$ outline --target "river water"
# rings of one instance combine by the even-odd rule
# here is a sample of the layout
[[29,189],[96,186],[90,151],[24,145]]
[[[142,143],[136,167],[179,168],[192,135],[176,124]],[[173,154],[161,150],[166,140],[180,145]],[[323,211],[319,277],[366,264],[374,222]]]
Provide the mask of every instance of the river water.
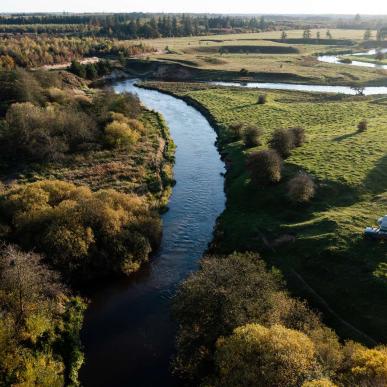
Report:
[[[351,95],[356,95],[357,91],[348,86],[340,86],[318,85],[299,84],[283,83],[271,83],[249,82],[244,82],[240,83],[236,82],[210,82],[209,84],[228,87],[234,87],[255,88],[264,89],[281,90],[300,91],[309,92],[332,93],[337,93]],[[374,87],[364,87],[364,95],[382,95],[387,94],[387,86],[376,86]]]
[[[340,57],[353,56],[376,55],[376,49],[372,49],[366,52],[361,52],[343,55],[338,56],[332,55],[322,55],[318,57],[318,60],[322,62],[336,64],[343,64],[356,66],[363,67],[381,69],[387,69],[387,65],[383,64],[367,62],[352,60],[352,62],[350,63],[344,63],[340,61]],[[379,51],[383,53],[387,53],[387,49],[380,49]]]
[[[251,82],[210,82],[210,84],[229,87],[238,87],[255,88],[279,90],[302,91],[309,92],[332,93],[337,93],[351,95],[356,95],[357,91],[348,86],[314,85],[303,84],[283,83],[273,83]],[[364,95],[382,95],[387,94],[387,86],[364,87]],[[352,61],[349,65],[381,69],[387,69],[387,65],[377,64],[368,62]],[[340,61],[340,56],[328,55],[323,55],[318,57],[318,60],[322,62],[336,64],[345,64]],[[361,52],[341,56],[347,56],[376,55],[376,49],[373,49],[366,52]],[[387,49],[381,49],[381,53],[387,53]]]
[[193,271],[197,269],[198,261],[210,242],[216,220],[225,207],[224,181],[223,177],[224,165],[215,146],[216,134],[202,114],[179,99],[154,91],[137,88],[132,79],[115,85],[116,92],[126,91],[137,93],[143,104],[149,108],[159,112],[164,116],[174,141],[177,146],[174,173],[177,182],[169,202],[169,211],[163,215],[163,237],[160,250],[147,266],[132,278],[102,285],[91,297],[92,302],[86,313],[82,339],[85,349],[86,361],[80,372],[81,383],[86,387],[102,386],[107,387],[174,386],[179,384],[169,371],[169,362],[173,352],[175,325],[170,316],[170,304],[177,285]]

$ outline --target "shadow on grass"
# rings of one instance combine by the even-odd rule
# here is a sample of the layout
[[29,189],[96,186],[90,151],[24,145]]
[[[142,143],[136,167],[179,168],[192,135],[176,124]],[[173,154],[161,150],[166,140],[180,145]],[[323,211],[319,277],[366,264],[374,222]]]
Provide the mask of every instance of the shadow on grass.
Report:
[[375,194],[379,194],[387,191],[387,153],[380,159],[379,159],[375,166],[368,174],[363,182],[364,187],[368,190]]
[[247,108],[258,105],[258,103],[256,102],[254,103],[246,104],[237,106],[229,110],[241,110],[245,108]]
[[357,129],[357,131],[340,136],[334,138],[333,141],[338,142],[340,142],[352,137],[353,137],[361,133]]

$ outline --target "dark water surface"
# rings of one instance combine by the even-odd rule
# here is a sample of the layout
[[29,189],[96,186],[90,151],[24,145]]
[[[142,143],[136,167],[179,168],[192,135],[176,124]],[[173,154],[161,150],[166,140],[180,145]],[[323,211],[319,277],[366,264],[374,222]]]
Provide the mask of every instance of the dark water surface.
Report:
[[163,216],[163,238],[160,250],[148,266],[133,278],[108,284],[103,283],[91,298],[92,302],[86,314],[84,328],[82,332],[82,341],[85,346],[86,362],[80,373],[81,382],[85,387],[94,386],[114,387],[129,386],[174,386],[179,384],[169,373],[169,361],[173,352],[175,325],[170,317],[170,302],[177,285],[193,271],[197,269],[197,263],[211,239],[216,219],[225,207],[224,181],[221,173],[225,171],[214,143],[217,136],[205,118],[197,111],[179,99],[154,91],[135,88],[134,81],[130,80],[117,84],[115,88],[117,92],[127,91],[137,93],[144,105],[163,114],[177,147],[174,174],[177,182],[169,203],[170,210]]

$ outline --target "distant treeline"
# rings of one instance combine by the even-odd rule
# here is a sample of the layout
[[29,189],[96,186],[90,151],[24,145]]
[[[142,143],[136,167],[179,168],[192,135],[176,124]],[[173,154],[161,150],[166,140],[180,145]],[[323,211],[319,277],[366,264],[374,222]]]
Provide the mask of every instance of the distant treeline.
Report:
[[0,38],[0,70],[12,70],[15,66],[26,67],[36,67],[46,65],[58,64],[89,56],[110,57],[108,56],[121,57],[128,57],[141,54],[152,51],[153,49],[142,44],[135,44],[128,42],[111,39],[97,38],[90,37],[86,38],[74,37],[20,36],[18,37],[6,37]]
[[85,33],[97,36],[107,36],[130,39],[198,35],[221,31],[226,32],[258,31],[274,28],[274,23],[266,21],[264,17],[246,16],[221,16],[165,14],[161,15],[136,13],[128,14],[106,14],[76,15],[12,15],[0,17],[0,33]]

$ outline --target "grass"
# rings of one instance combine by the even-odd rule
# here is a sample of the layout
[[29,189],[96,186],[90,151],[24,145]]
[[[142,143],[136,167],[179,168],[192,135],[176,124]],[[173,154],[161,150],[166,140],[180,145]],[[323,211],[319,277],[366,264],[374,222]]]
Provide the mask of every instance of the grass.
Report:
[[[321,296],[338,315],[379,342],[387,342],[387,309],[386,244],[365,241],[361,235],[366,225],[375,225],[378,217],[387,213],[387,113],[385,97],[356,97],[280,91],[267,91],[268,101],[265,105],[257,105],[257,98],[263,91],[214,87],[195,84],[161,83],[148,84],[196,101],[207,110],[218,128],[220,149],[231,167],[226,177],[227,208],[220,218],[213,247],[215,251],[224,253],[249,250],[259,251],[268,262],[282,269],[294,294],[304,296],[310,296],[293,275],[295,271]],[[266,187],[256,187],[251,184],[245,165],[245,157],[252,149],[245,150],[240,141],[232,142],[227,127],[235,122],[256,125],[265,130],[263,149],[274,128],[301,126],[307,131],[307,143],[294,151],[290,158],[286,160],[283,179],[280,184]],[[313,176],[317,184],[317,195],[308,206],[294,206],[287,200],[287,181],[300,171],[306,171]],[[327,322],[333,324],[341,336],[363,340],[341,326],[336,326],[327,314]],[[362,119],[367,119],[369,124],[368,130],[359,134],[357,124]],[[283,239],[296,240],[292,243],[282,243]],[[319,304],[311,297],[313,305]]]
[[[360,43],[365,32],[361,30],[331,30],[333,38],[332,43],[327,45],[324,39],[324,44],[316,44],[315,38],[309,42],[302,39],[303,31],[299,30],[287,31],[289,44],[280,41],[281,31],[267,32],[175,38],[165,38],[146,40],[147,44],[158,49],[155,53],[149,54],[149,60],[164,63],[177,63],[189,68],[206,72],[204,77],[211,79],[215,77],[222,77],[233,79],[265,80],[265,76],[276,76],[283,81],[322,84],[352,84],[356,83],[371,84],[384,84],[387,79],[387,71],[375,69],[367,69],[350,65],[319,63],[314,55],[323,52],[357,50],[356,45]],[[325,38],[326,30],[312,30],[312,38],[316,37],[318,31],[321,35],[321,39]],[[248,76],[239,74],[242,67],[249,72]],[[190,79],[198,79],[193,72]],[[345,46],[337,46],[341,40]]]

